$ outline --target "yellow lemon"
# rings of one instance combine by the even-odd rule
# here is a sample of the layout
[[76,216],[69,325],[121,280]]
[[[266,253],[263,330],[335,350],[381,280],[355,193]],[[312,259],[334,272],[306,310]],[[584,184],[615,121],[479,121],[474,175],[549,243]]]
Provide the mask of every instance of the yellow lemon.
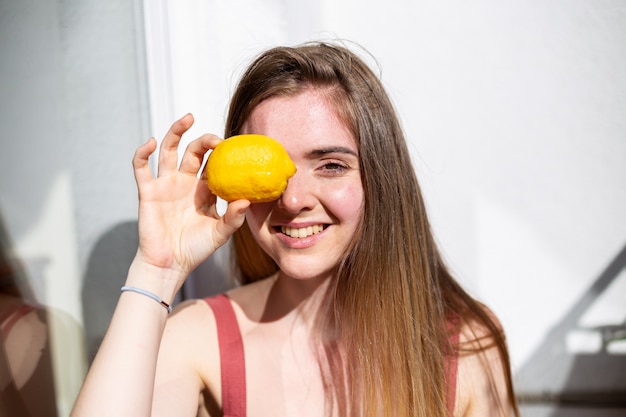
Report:
[[219,143],[210,154],[206,164],[207,183],[212,193],[227,201],[233,201],[239,199],[246,199],[252,202],[268,202],[278,199],[286,188],[288,179],[292,177],[296,171],[295,165],[282,145],[277,141],[267,136],[255,134],[245,134],[231,137]]

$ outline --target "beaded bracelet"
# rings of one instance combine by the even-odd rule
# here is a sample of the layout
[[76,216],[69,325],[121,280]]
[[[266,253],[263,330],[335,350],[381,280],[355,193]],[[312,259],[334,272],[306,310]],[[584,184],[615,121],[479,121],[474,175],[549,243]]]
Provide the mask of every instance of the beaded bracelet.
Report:
[[141,294],[153,299],[163,306],[168,312],[168,314],[172,312],[172,308],[171,306],[156,295],[148,291],[138,288],[130,286],[124,286],[122,287],[121,288],[121,292],[128,291],[129,291]]

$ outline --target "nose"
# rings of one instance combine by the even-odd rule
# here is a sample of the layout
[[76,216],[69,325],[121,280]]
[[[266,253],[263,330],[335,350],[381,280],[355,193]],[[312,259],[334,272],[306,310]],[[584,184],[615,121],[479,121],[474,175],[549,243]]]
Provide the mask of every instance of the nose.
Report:
[[296,214],[304,211],[311,210],[314,206],[316,200],[314,186],[314,181],[304,172],[298,169],[294,175],[289,180],[285,190],[278,201],[278,207],[292,214]]

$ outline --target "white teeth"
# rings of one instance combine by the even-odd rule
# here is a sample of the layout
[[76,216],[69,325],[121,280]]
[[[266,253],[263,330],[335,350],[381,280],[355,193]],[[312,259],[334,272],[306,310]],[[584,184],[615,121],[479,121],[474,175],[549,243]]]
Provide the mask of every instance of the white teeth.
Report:
[[318,224],[320,225],[316,225],[300,228],[294,228],[286,226],[281,226],[281,232],[284,234],[294,238],[304,238],[316,234],[320,232],[324,229],[324,225]]

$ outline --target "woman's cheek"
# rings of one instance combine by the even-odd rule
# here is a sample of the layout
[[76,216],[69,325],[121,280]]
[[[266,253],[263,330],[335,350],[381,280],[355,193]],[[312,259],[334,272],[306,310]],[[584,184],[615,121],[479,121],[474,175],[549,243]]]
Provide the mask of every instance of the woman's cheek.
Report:
[[351,184],[346,184],[345,186],[335,189],[329,189],[327,192],[327,200],[331,210],[336,217],[343,221],[358,218],[362,210],[363,204],[363,190],[359,182],[359,185]]

